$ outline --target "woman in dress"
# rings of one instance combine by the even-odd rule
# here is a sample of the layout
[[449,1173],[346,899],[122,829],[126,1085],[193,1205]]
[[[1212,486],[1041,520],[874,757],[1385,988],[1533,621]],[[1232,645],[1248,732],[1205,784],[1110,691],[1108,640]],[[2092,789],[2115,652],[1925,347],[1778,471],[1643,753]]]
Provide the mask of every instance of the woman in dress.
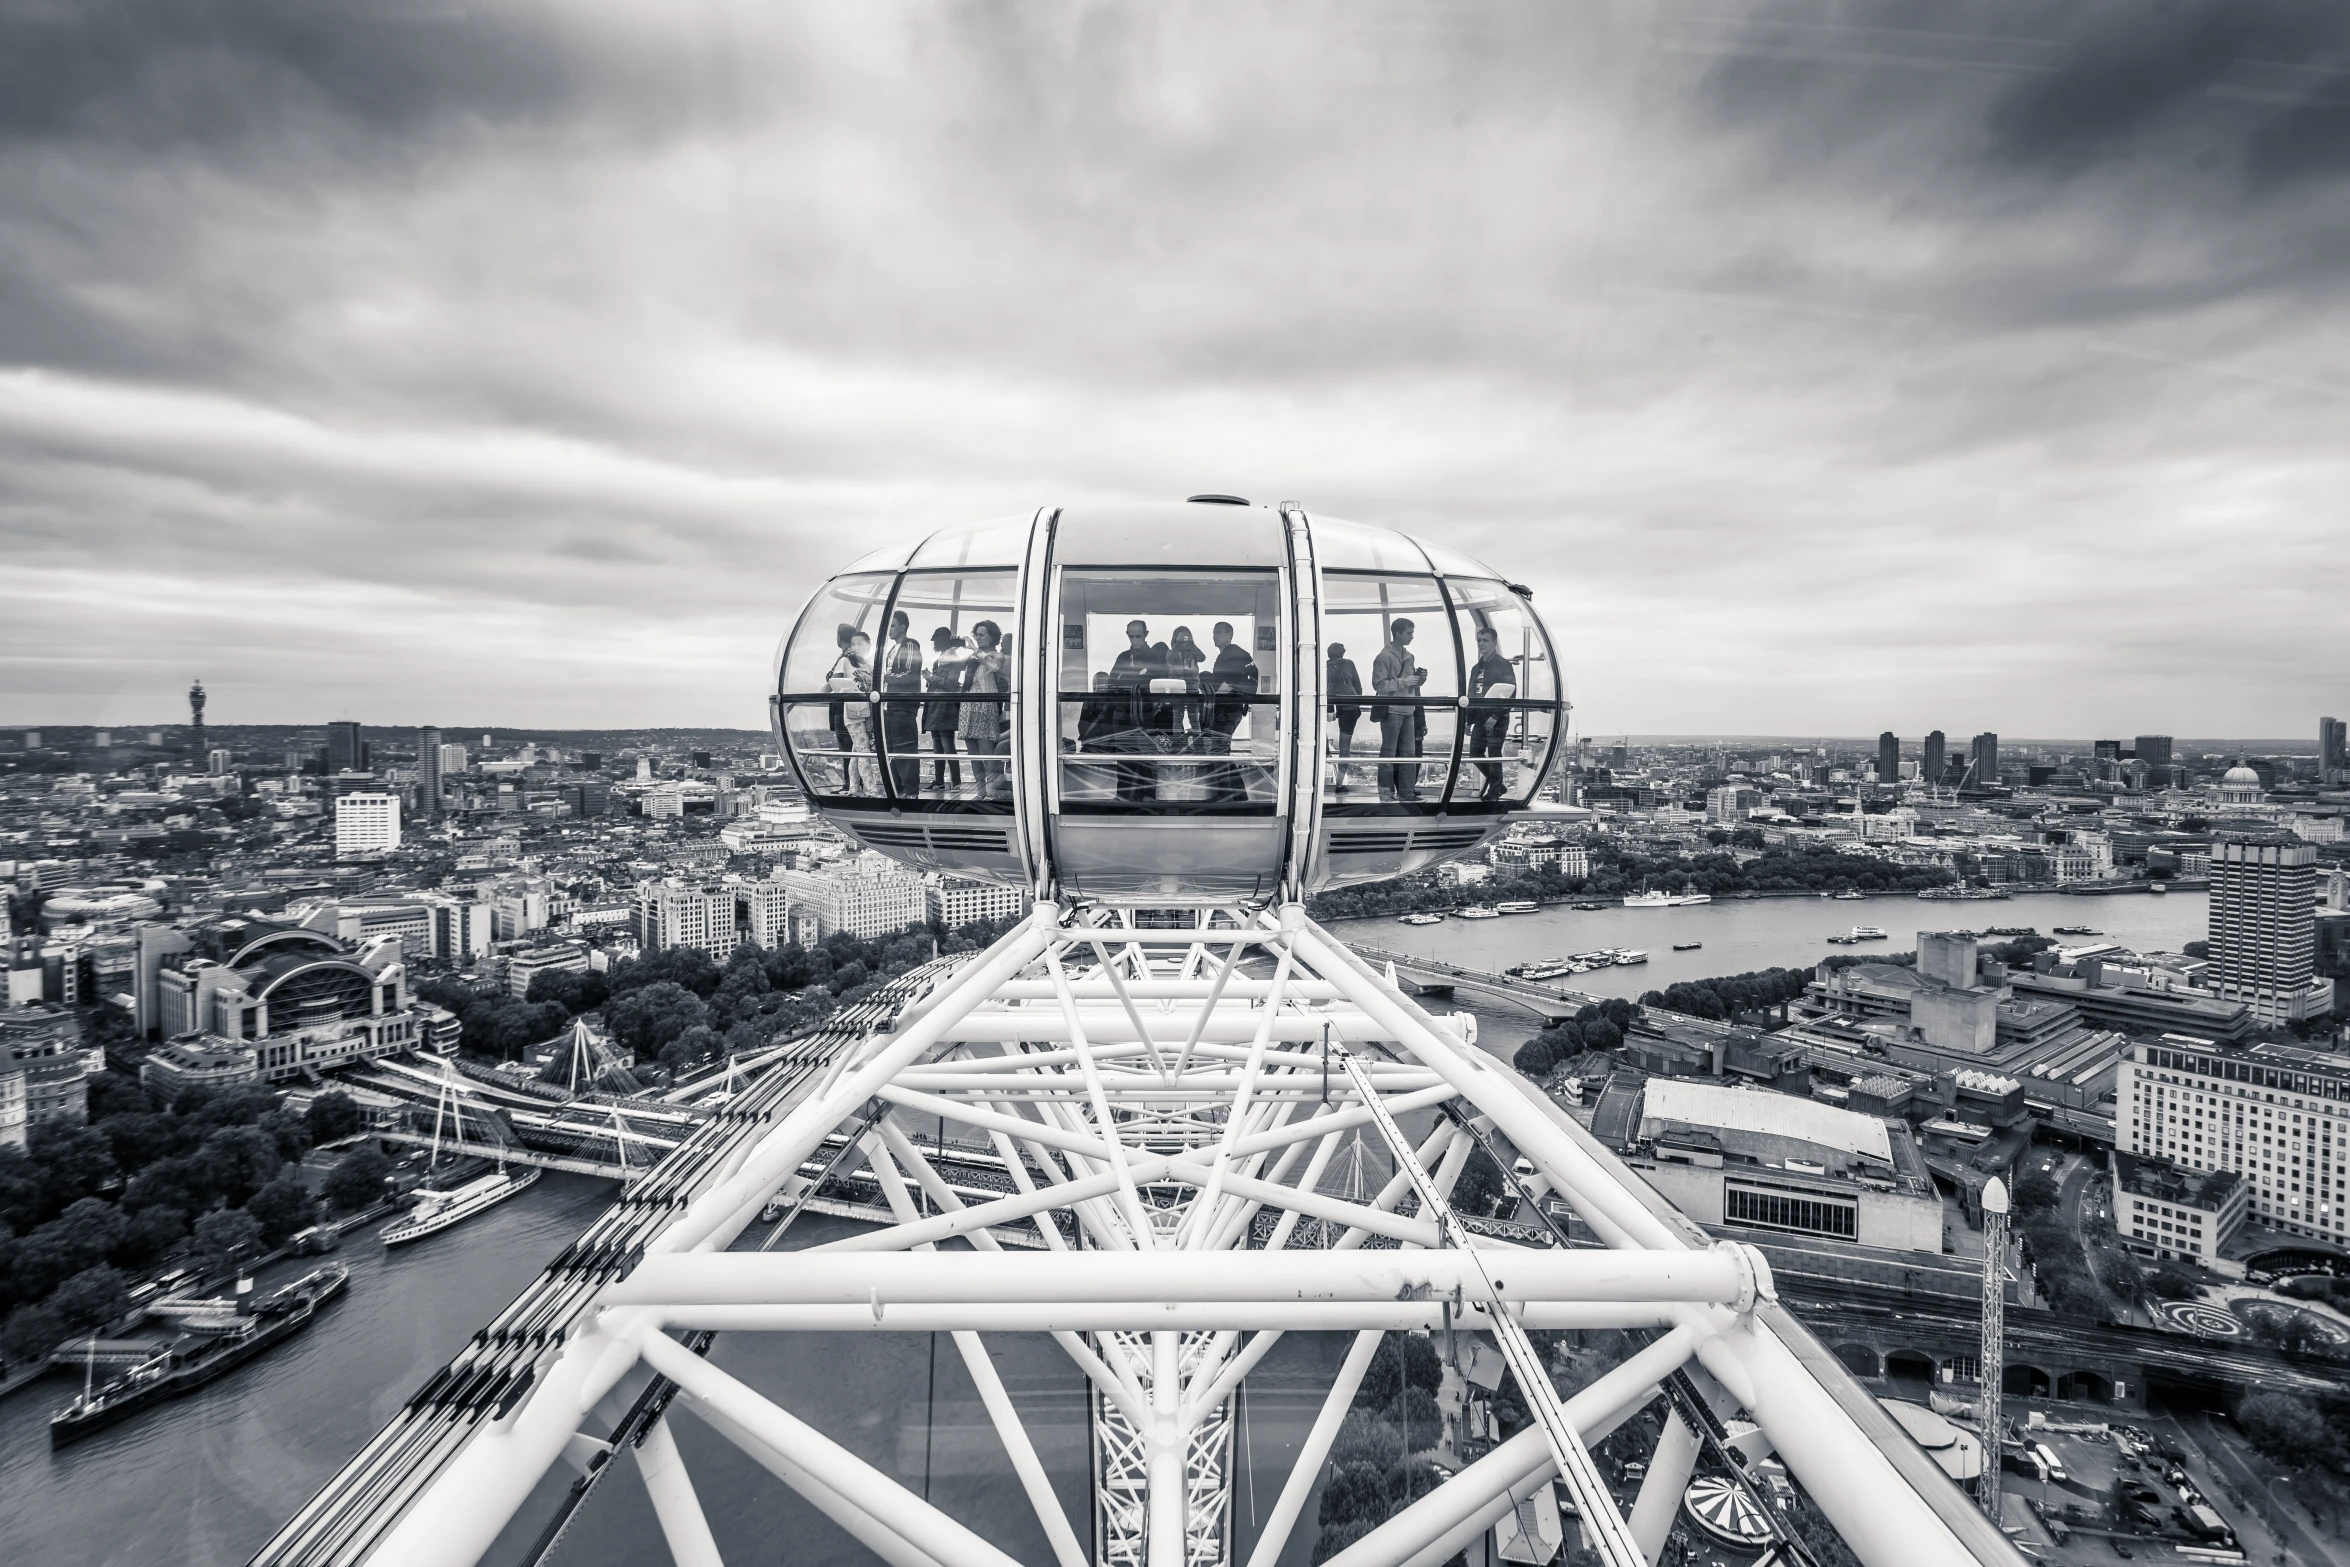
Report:
[[841,672],[828,682],[828,688],[844,695],[841,714],[849,737],[848,785],[850,794],[878,797],[883,793],[875,745],[874,724],[869,697],[874,688],[871,638],[861,631],[855,633],[833,668]]
[[1005,762],[986,758],[1001,758],[1006,752],[1006,702],[1009,686],[1009,661],[1004,650],[1000,627],[991,620],[980,620],[971,629],[974,648],[966,690],[969,695],[992,699],[966,703],[962,719],[967,751],[972,755],[974,780],[979,798],[995,798],[1000,790],[1008,795],[1009,783]]
[[[951,700],[932,700],[923,706],[922,729],[929,735],[934,758],[930,788],[943,796],[950,786],[959,791],[963,782],[962,765],[957,756],[956,737],[961,728],[961,703]],[[934,658],[924,681],[933,698],[959,696],[965,691],[970,671],[966,646],[949,627],[936,627],[932,639]]]

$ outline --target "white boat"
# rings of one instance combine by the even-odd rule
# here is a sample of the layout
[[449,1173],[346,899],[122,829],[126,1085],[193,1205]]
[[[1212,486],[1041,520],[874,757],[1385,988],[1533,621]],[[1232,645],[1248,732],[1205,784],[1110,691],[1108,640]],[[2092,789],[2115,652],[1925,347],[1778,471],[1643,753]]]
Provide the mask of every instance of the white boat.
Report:
[[1865,895],[1856,890],[1846,890],[1833,894],[1836,901],[1858,901],[1863,899]]
[[1426,912],[1401,915],[1399,922],[1409,926],[1431,926],[1441,923],[1445,917],[1442,913]]
[[1712,895],[1703,893],[1691,893],[1677,896],[1671,899],[1672,905],[1679,906],[1710,904],[1713,900]]
[[1887,931],[1881,927],[1869,926],[1854,926],[1849,934],[1852,941],[1865,941],[1889,939]]
[[1647,963],[1648,959],[1646,952],[1633,949],[1628,949],[1619,953],[1614,959],[1615,966],[1634,966]]
[[1558,978],[1581,971],[1575,963],[1563,960],[1541,960],[1509,970],[1511,974],[1520,979],[1530,981],[1544,981]]
[[1646,891],[1622,897],[1622,906],[1629,908],[1659,908],[1671,906],[1675,900],[1672,894],[1661,891]]
[[[379,1233],[386,1248],[402,1245],[446,1229],[521,1192],[536,1181],[541,1173],[536,1167],[524,1166],[509,1174],[501,1154],[495,1170],[451,1189],[426,1189],[413,1207]],[[438,1095],[427,1175],[437,1166],[445,1126],[454,1141],[463,1144],[465,1103],[451,1063],[444,1057],[442,1086]]]
[[387,1247],[405,1244],[446,1229],[521,1192],[537,1180],[541,1172],[535,1167],[523,1166],[512,1172],[501,1169],[444,1192],[427,1192],[408,1213],[382,1230],[380,1238]]
[[1512,900],[1498,903],[1495,907],[1499,913],[1512,915],[1536,913],[1540,905],[1534,900]]
[[1466,920],[1482,920],[1500,918],[1500,911],[1492,906],[1472,905],[1454,911],[1454,918]]

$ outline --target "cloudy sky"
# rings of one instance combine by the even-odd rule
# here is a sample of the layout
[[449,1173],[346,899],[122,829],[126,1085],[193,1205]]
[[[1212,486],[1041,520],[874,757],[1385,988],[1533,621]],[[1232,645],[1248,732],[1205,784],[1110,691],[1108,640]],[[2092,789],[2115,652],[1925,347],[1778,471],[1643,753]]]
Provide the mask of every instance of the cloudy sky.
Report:
[[1045,502],[1228,491],[1442,536],[1527,580],[1557,632],[1588,731],[2298,734],[2350,704],[2343,612],[2350,512],[2350,10],[2335,4],[1409,4],[565,4],[352,0],[154,4],[9,0],[0,16],[0,723],[164,721],[201,673],[216,721],[757,726],[776,634],[820,577],[877,542]]

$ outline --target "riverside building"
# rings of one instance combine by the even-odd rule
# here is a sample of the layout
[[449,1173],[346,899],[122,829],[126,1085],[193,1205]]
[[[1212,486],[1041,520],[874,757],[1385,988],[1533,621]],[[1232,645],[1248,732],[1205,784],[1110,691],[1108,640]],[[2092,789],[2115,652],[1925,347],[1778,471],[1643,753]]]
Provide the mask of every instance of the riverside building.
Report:
[[2120,1065],[2117,1087],[2116,1152],[2165,1159],[2191,1170],[2235,1171],[2246,1183],[2250,1216],[2271,1228],[2350,1244],[2343,1203],[2350,1190],[2350,1055],[2275,1043],[2232,1049],[2175,1034],[2133,1044]]
[[2209,932],[2212,989],[2223,998],[2243,1002],[2263,1023],[2292,1023],[2332,1009],[2332,981],[2316,977],[2314,963],[2315,847],[2284,837],[2223,837],[2213,844],[2210,867]]

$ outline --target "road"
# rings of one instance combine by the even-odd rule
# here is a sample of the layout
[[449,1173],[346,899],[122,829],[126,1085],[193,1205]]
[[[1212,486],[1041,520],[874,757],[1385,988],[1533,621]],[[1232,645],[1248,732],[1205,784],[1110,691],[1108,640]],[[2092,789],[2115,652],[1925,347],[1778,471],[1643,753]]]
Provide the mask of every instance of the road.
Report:
[[[2227,1507],[2253,1534],[2243,1542],[2251,1562],[2265,1562],[2280,1544],[2295,1567],[2350,1567],[2350,1545],[2307,1524],[2296,1503],[2289,1506],[2282,1501],[2283,1490],[2268,1491],[2268,1483],[2283,1473],[2264,1459],[2245,1453],[2240,1436],[2222,1427],[2208,1411],[2195,1420],[2166,1415],[2153,1424],[2178,1436],[2188,1457],[2186,1467],[2197,1486],[2208,1495],[2225,1499],[2226,1491],[2217,1481],[2222,1476],[2251,1500],[2249,1507]],[[2269,1552],[2264,1554],[2255,1542],[2261,1533],[2270,1536]]]

